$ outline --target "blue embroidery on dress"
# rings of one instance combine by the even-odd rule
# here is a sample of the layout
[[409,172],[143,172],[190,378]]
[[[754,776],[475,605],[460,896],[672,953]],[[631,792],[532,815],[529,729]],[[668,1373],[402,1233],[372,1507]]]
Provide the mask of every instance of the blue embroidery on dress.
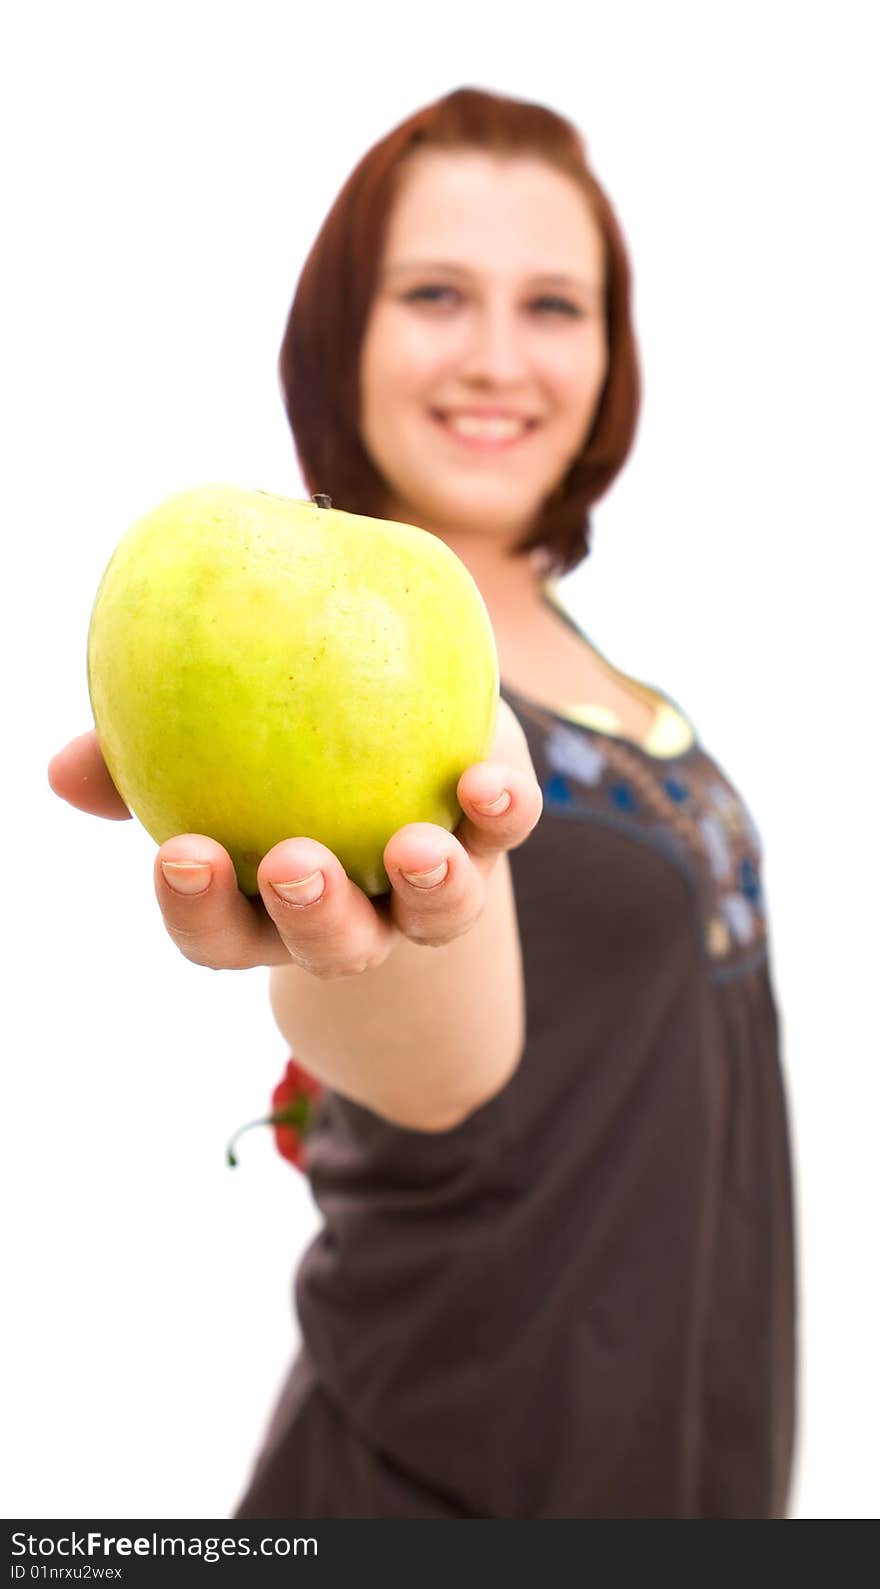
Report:
[[570,816],[605,822],[657,847],[686,872],[695,886],[706,952],[713,964],[713,976],[724,977],[748,969],[765,950],[766,922],[760,870],[761,840],[747,807],[719,769],[697,743],[681,754],[682,772],[632,742],[581,724],[563,721],[556,713],[519,701],[519,714],[534,722],[539,734],[535,760],[543,775],[545,806]]
[[557,774],[549,779],[543,790],[545,802],[549,804],[569,806],[573,804],[573,797],[572,792],[564,777]]
[[753,923],[752,912],[748,903],[741,894],[726,894],[722,900],[722,910],[726,921],[738,943],[745,944],[751,941],[753,934]]
[[705,841],[710,863],[714,876],[720,881],[730,880],[733,873],[733,859],[724,828],[714,815],[708,814],[699,819],[699,827]]
[[625,783],[617,783],[610,786],[609,795],[613,804],[618,810],[633,812],[638,810],[638,802],[631,787]]
[[679,804],[686,802],[690,797],[690,793],[686,785],[682,783],[674,777],[668,776],[663,781],[663,786],[666,792],[672,800]]
[[594,787],[600,783],[607,766],[607,759],[600,748],[580,732],[557,723],[549,734],[545,748],[545,758],[554,771],[567,775],[584,784]]
[[753,860],[749,857],[744,857],[740,865],[740,886],[744,895],[752,902],[757,902],[761,896],[761,886],[759,876]]

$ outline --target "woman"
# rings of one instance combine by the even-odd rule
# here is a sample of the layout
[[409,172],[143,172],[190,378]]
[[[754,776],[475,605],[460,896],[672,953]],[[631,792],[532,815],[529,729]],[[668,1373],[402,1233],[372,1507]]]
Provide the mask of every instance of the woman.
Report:
[[[588,553],[589,509],[622,467],[636,428],[638,384],[625,245],[574,128],[544,108],[464,89],[411,117],[367,154],[334,204],[301,276],[282,349],[282,382],[305,481],[343,509],[405,520],[443,537],[469,567],[484,596],[498,643],[503,699],[494,758],[467,770],[458,788],[465,817],[454,835],[424,823],[400,829],[385,851],[391,894],[370,902],[327,849],[307,836],[291,837],[262,861],[260,914],[237,892],[230,857],[208,837],[182,834],[158,850],[155,885],[168,930],[189,958],[214,966],[272,965],[272,1010],[295,1055],[328,1089],[308,1144],[309,1175],[325,1224],[300,1265],[296,1295],[303,1340],[237,1517],[782,1517],[793,1449],[794,1295],[789,1148],[755,831],[738,796],[671,700],[611,667],[568,618],[547,574],[569,571]],[[91,735],[53,762],[53,787],[95,812],[124,815]]]

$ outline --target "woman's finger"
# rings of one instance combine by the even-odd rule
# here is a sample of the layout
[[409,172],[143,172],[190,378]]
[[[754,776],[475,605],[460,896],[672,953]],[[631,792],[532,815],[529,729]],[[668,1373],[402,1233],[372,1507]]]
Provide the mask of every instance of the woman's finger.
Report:
[[536,825],[542,813],[543,797],[533,771],[499,761],[487,761],[470,766],[459,780],[457,795],[464,815],[456,830],[456,836],[476,863],[491,863],[499,853],[515,848],[525,841]]
[[400,931],[416,943],[438,946],[459,937],[473,925],[485,904],[485,879],[456,837],[437,825],[426,823],[412,823],[398,830],[385,847],[384,863],[392,888],[390,903],[391,918]]
[[290,960],[322,979],[353,976],[378,966],[387,958],[397,933],[386,909],[374,904],[349,877],[335,854],[319,841],[308,838],[293,838],[276,845],[262,860],[257,875],[264,905]]
[[258,873],[261,897],[248,898],[239,891],[231,857],[218,843],[203,835],[185,834],[167,841],[158,852],[155,865],[155,886],[166,929],[179,950],[192,962],[214,969],[238,969],[294,963],[322,979],[352,976],[383,962],[397,933],[386,914],[378,911],[346,874],[336,856],[325,846],[306,837],[287,840],[275,846],[262,861]]
[[431,823],[411,823],[398,830],[386,847],[383,861],[392,885],[391,916],[399,930],[415,942],[437,946],[468,932],[484,908],[488,875],[500,854],[523,843],[539,820],[543,798],[527,754],[523,764],[519,747],[512,745],[518,764],[496,761],[473,764],[460,778],[457,791],[464,815],[453,834]]
[[131,814],[115,787],[100,750],[95,732],[91,730],[74,739],[52,758],[48,767],[48,781],[54,793],[78,809],[100,817],[118,820],[128,819]]
[[154,884],[165,927],[176,946],[189,961],[214,969],[244,969],[256,966],[283,963],[289,958],[259,900],[253,901],[240,893],[232,860],[224,848],[206,835],[186,834],[173,837],[160,847],[154,863]]

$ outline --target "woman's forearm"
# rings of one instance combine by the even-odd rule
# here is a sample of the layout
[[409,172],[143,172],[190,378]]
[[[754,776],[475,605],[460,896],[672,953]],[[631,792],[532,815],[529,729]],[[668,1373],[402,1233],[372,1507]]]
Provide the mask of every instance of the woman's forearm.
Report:
[[382,966],[346,979],[323,980],[293,964],[272,969],[269,995],[276,1022],[298,1060],[326,1085],[400,1125],[429,1132],[450,1129],[503,1087],[517,1066],[524,1045],[525,1015],[520,945],[509,861],[502,855],[488,877],[486,903],[478,920],[464,935],[441,947],[427,947],[400,936]]

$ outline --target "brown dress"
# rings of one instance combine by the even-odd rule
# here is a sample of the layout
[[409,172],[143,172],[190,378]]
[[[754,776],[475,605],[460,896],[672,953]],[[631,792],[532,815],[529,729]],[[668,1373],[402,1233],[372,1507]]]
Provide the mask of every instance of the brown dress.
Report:
[[526,732],[545,800],[543,816],[528,841],[510,856],[523,951],[528,1033],[521,1065],[503,1091],[454,1130],[436,1136],[399,1128],[337,1095],[327,1094],[310,1141],[310,1181],[325,1224],[298,1269],[295,1295],[303,1341],[236,1516],[242,1518],[765,1518],[785,1515],[792,1453],[795,1362],[795,1291],[789,1142],[756,832],[738,793],[695,738],[680,754],[659,756],[619,737],[591,729],[502,689]]

